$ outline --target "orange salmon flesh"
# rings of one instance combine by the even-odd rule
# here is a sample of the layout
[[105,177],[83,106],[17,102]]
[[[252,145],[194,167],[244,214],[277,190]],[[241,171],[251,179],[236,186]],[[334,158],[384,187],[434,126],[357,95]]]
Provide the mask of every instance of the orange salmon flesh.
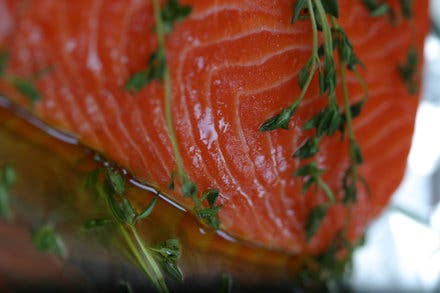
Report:
[[[181,4],[192,5],[192,13],[181,22],[175,24],[171,33],[166,36],[166,54],[172,82],[172,109],[173,124],[185,171],[201,192],[213,188],[220,190],[217,204],[222,205],[219,214],[222,230],[237,238],[259,246],[292,254],[324,252],[340,229],[347,228],[347,237],[353,242],[363,234],[367,226],[382,210],[402,178],[410,145],[418,98],[409,94],[397,68],[405,61],[409,49],[416,45],[420,56],[424,38],[428,28],[427,1],[413,1],[413,22],[405,20],[400,12],[398,0],[388,2],[397,12],[394,23],[387,16],[372,17],[360,0],[339,0],[340,22],[365,68],[358,67],[369,89],[368,100],[360,116],[354,119],[354,132],[364,155],[364,162],[359,168],[359,173],[368,183],[370,193],[360,184],[356,203],[350,207],[343,204],[333,204],[314,237],[309,242],[305,235],[305,223],[312,208],[328,200],[320,189],[311,188],[306,194],[301,193],[304,179],[291,175],[305,162],[292,156],[315,131],[302,129],[302,125],[327,104],[327,97],[319,94],[318,78],[314,78],[303,102],[289,123],[289,130],[258,131],[262,123],[293,103],[299,94],[298,74],[312,53],[312,32],[309,19],[291,24],[293,1],[253,0],[181,0]],[[97,151],[126,169],[139,180],[156,187],[175,201],[190,209],[194,201],[183,197],[178,187],[173,192],[167,188],[176,165],[166,121],[163,82],[154,80],[137,93],[124,91],[124,84],[135,72],[145,69],[149,58],[158,46],[152,0],[74,0],[42,0],[34,1],[0,0],[0,49],[10,53],[5,75],[33,78],[41,98],[33,104],[5,79],[0,80],[0,92],[16,103],[28,108],[41,119],[56,128],[72,134],[83,144]],[[338,134],[323,139],[316,160],[326,172],[322,175],[338,199],[342,199],[341,183],[349,162],[348,143]],[[348,88],[352,103],[359,101],[365,93],[352,72],[348,72]],[[343,104],[338,84],[338,103]]]

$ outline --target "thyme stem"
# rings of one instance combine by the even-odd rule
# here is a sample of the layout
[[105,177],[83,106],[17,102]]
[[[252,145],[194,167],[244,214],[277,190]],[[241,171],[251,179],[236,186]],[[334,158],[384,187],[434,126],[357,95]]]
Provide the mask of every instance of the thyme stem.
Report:
[[358,177],[356,158],[356,152],[354,146],[356,142],[352,121],[352,114],[350,108],[350,103],[348,89],[346,74],[346,66],[340,57],[339,60],[339,68],[341,80],[343,96],[344,104],[344,109],[346,121],[347,133],[350,146],[350,156],[352,164],[350,168],[351,170],[352,180],[353,184],[356,184]]
[[160,288],[162,293],[163,292],[168,292],[168,289],[165,283],[165,281],[159,267],[150,252],[148,251],[134,226],[129,225],[130,230],[137,243],[143,254],[143,255],[150,266],[151,269],[156,277],[155,281],[159,284],[158,288]]
[[307,0],[307,3],[308,9],[310,12],[311,23],[312,27],[313,45],[313,55],[316,56],[317,56],[318,48],[318,32],[316,23],[316,19],[314,13],[312,13],[313,9],[313,7],[312,0]]
[[[333,43],[332,34],[330,28],[328,24],[328,21],[324,7],[322,5],[321,0],[313,0],[317,9],[317,11],[321,20],[322,27],[322,31],[324,36],[324,46],[326,53],[327,56],[333,56]],[[313,15],[313,12],[309,14]]]
[[[113,218],[115,223],[117,224],[123,238],[128,246],[129,249],[134,256],[142,270],[149,278],[157,289],[161,292],[168,292],[168,289],[165,283],[164,277],[157,264],[150,252],[146,249],[135,227],[131,225],[123,224],[117,215],[112,212],[111,215]],[[113,210],[111,204],[109,197],[106,193],[101,185],[96,185],[97,191],[100,197],[104,199],[110,211]],[[127,226],[128,226],[133,237],[136,241],[136,245],[134,242],[127,230]],[[147,261],[148,265],[144,262]],[[139,252],[139,248],[142,253]]]
[[158,0],[153,0],[154,16],[155,16],[157,37],[158,41],[159,51],[161,51],[165,59],[163,78],[164,83],[165,99],[165,109],[166,121],[170,139],[177,166],[177,173],[182,181],[187,178],[183,165],[177,140],[173,123],[172,108],[172,91],[171,78],[170,74],[167,60],[166,56],[165,43],[165,35],[164,26],[161,14],[160,1]]

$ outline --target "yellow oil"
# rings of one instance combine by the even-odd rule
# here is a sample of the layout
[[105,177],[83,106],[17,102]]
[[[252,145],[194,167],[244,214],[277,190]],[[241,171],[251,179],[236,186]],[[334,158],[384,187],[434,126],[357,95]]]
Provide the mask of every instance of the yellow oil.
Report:
[[[94,152],[76,143],[75,139],[50,128],[1,97],[0,102],[0,167],[10,164],[17,170],[17,181],[11,192],[13,219],[8,225],[17,226],[31,231],[37,227],[46,224],[53,225],[65,241],[68,251],[68,256],[62,263],[60,270],[76,271],[75,276],[92,284],[115,284],[120,279],[128,279],[137,284],[148,283],[130,260],[122,244],[116,242],[112,230],[104,227],[92,232],[86,232],[82,229],[83,223],[89,219],[106,217],[108,214],[101,199],[82,186],[87,173],[101,166],[93,158]],[[276,252],[254,247],[236,240],[221,232],[215,232],[201,225],[193,215],[162,197],[158,202],[151,216],[140,222],[138,228],[145,242],[150,245],[171,238],[179,239],[182,246],[182,256],[178,264],[183,271],[187,288],[191,288],[191,284],[217,284],[223,274],[230,274],[235,284],[245,284],[250,286],[288,284],[293,280],[299,261],[299,256],[289,256]],[[126,195],[137,208],[145,207],[156,194],[154,190],[148,191],[146,186],[137,187],[138,182],[132,181]],[[2,235],[0,230],[0,244],[2,238],[11,240],[12,235]],[[1,284],[1,264],[0,266],[0,286]]]

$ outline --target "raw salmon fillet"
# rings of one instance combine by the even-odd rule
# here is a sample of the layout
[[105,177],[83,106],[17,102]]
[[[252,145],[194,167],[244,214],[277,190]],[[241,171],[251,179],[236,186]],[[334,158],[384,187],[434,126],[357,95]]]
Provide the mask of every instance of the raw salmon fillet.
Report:
[[[304,162],[291,156],[314,132],[300,128],[325,105],[327,98],[319,95],[318,81],[314,79],[305,100],[290,122],[290,128],[260,133],[259,128],[262,123],[292,103],[299,94],[298,73],[311,54],[312,42],[310,22],[306,20],[291,24],[293,1],[275,0],[182,0],[182,4],[192,5],[192,12],[184,21],[177,23],[166,39],[166,49],[173,87],[172,116],[185,171],[201,192],[215,187],[220,193],[217,203],[222,205],[219,214],[222,230],[237,238],[262,247],[293,253],[318,253],[324,251],[344,225],[348,225],[348,236],[353,242],[362,235],[369,222],[380,213],[402,177],[410,144],[418,98],[409,94],[396,67],[404,63],[409,49],[415,44],[420,52],[428,23],[426,0],[413,1],[414,23],[405,21],[397,8],[399,0],[388,1],[398,12],[396,24],[387,17],[372,17],[360,0],[339,0],[340,24],[346,31],[366,69],[359,69],[369,88],[369,98],[360,116],[354,120],[354,130],[365,157],[359,171],[368,183],[371,195],[365,188],[359,188],[358,198],[350,217],[348,207],[342,204],[333,205],[313,238],[307,242],[304,225],[312,207],[328,200],[322,191],[312,189],[306,194],[302,194],[303,179],[292,175]],[[81,142],[119,164],[140,180],[154,186],[183,206],[191,208],[193,201],[167,188],[176,164],[165,119],[163,82],[155,80],[137,93],[126,92],[123,85],[135,72],[146,68],[149,56],[158,48],[152,2],[144,0],[42,0],[34,1],[0,0],[0,49],[8,51],[10,55],[6,73],[28,79],[49,68],[45,74],[38,75],[34,81],[42,98],[33,104],[5,80],[0,81],[0,91],[13,101],[26,107],[52,126],[72,134]],[[322,176],[339,198],[342,179],[349,162],[346,142],[338,134],[324,139],[316,162],[328,171]],[[350,72],[348,78],[350,98],[355,102],[361,99],[364,91]]]

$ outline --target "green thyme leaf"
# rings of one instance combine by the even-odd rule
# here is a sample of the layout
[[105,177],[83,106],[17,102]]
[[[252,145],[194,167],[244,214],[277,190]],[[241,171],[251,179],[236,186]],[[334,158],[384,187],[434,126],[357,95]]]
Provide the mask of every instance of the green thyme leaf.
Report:
[[124,212],[121,207],[120,205],[114,197],[114,195],[112,194],[106,193],[106,198],[110,209],[112,214],[118,222],[122,223],[126,223],[126,218]]
[[306,84],[308,79],[309,79],[310,75],[314,73],[313,68],[314,70],[314,62],[313,57],[309,59],[304,67],[299,71],[298,78],[298,84],[301,90],[302,89],[304,88]]
[[16,89],[23,95],[29,99],[31,103],[35,103],[41,99],[41,95],[32,81],[20,78],[13,78],[12,82]]
[[416,94],[417,90],[417,82],[415,79],[417,73],[418,61],[418,54],[416,48],[412,47],[408,52],[406,60],[404,64],[398,66],[398,68],[400,75],[402,79],[405,83],[407,87],[408,91],[408,93],[412,95]]
[[49,225],[45,225],[35,230],[32,236],[32,240],[37,250],[44,252],[50,252],[60,257],[66,257],[66,250],[65,245],[61,237],[54,231],[53,227]]
[[180,5],[178,1],[179,0],[169,0],[163,7],[161,13],[162,21],[163,19],[164,32],[167,33],[171,32],[175,23],[183,21],[184,19],[188,17],[192,10],[192,7],[188,5]]
[[293,175],[299,177],[303,177],[308,176],[315,177],[320,176],[320,174],[324,172],[324,170],[319,168],[316,164],[312,162],[300,167],[295,171]]
[[176,239],[169,239],[158,246],[152,250],[156,252],[155,256],[159,260],[162,267],[175,279],[179,281],[183,281],[183,276],[182,272],[179,268],[176,263],[181,254],[180,249],[180,242]]
[[139,221],[151,215],[152,212],[157,202],[158,198],[156,197],[154,198],[153,198],[145,209],[139,214],[135,217],[134,222],[135,224]]
[[102,227],[109,224],[114,223],[114,221],[110,219],[89,219],[91,220],[87,220],[83,225],[83,229],[87,231],[93,230],[97,228]]
[[158,251],[162,256],[163,257],[170,260],[175,261],[179,258],[181,253],[180,250],[180,242],[176,239],[169,239],[165,241],[159,244],[160,245],[156,248],[160,249]]
[[303,159],[307,158],[312,157],[318,153],[319,149],[319,138],[315,137],[313,137],[309,139],[295,152],[293,156],[299,158]]
[[268,131],[270,131],[278,129],[289,129],[288,125],[293,115],[296,111],[299,105],[300,101],[301,100],[296,100],[290,107],[286,108],[283,110],[277,115],[269,119],[261,125],[259,130],[263,132]]
[[315,128],[317,137],[320,137],[326,134],[329,136],[333,135],[340,127],[341,122],[341,118],[337,104],[332,103],[322,110],[308,121],[301,127],[305,130],[309,130]]
[[386,3],[378,3],[378,1],[376,0],[362,0],[363,3],[366,7],[370,13],[370,15],[374,17],[378,17],[384,15],[389,14],[391,10],[390,6]]
[[192,197],[196,195],[197,191],[197,187],[194,182],[193,182],[186,178],[186,179],[183,180],[183,183],[181,189],[182,195],[185,197]]
[[339,17],[339,11],[338,4],[337,0],[325,0],[321,2],[326,12],[327,13],[337,18]]
[[221,208],[223,206],[220,205],[207,208],[199,209],[195,209],[195,212],[197,216],[203,220],[210,226],[215,229],[219,229],[220,223],[218,212]]
[[319,205],[312,209],[312,210],[307,218],[305,230],[306,230],[306,238],[309,242],[312,239],[318,230],[320,226],[322,221],[325,217],[327,215],[328,207],[327,205]]
[[8,51],[4,50],[0,52],[0,77],[4,76],[5,74],[9,59],[10,55]]
[[401,10],[404,17],[408,19],[412,18],[413,14],[413,10],[412,6],[413,2],[412,0],[400,0],[399,3],[400,1]]
[[[361,114],[365,101],[363,100],[361,101],[360,101],[351,105],[350,106],[350,110],[352,119],[356,118],[357,117]],[[341,112],[340,115],[340,123],[339,130],[343,135],[345,131],[346,117],[344,112]]]
[[293,11],[293,15],[291,21],[292,24],[294,24],[298,19],[302,11],[307,8],[307,0],[298,0],[294,5]]
[[336,28],[338,29],[333,29],[333,35],[335,47],[338,51],[338,54],[343,61],[346,65],[349,70],[354,70],[355,65],[361,64],[360,60],[356,55],[349,39],[345,32],[342,28]]
[[121,209],[123,213],[125,221],[125,223],[130,224],[128,225],[133,225],[135,224],[134,220],[136,216],[136,213],[129,200],[123,197],[121,205]]
[[150,57],[148,62],[147,69],[139,71],[134,74],[129,78],[124,87],[124,90],[136,93],[143,89],[146,85],[154,80],[162,80],[165,71],[166,65],[165,57],[163,51],[159,50],[153,53]]
[[201,200],[207,200],[209,207],[211,207],[215,206],[215,203],[219,195],[219,191],[216,189],[213,189],[209,190],[202,195]]
[[329,96],[335,95],[334,94],[336,87],[336,67],[334,61],[333,56],[325,56],[324,64],[323,79],[324,77],[323,86],[324,86],[322,90],[324,92],[328,91]]
[[120,195],[125,193],[125,180],[123,176],[122,176],[116,171],[110,168],[106,168],[106,175],[112,187],[116,193]]
[[311,186],[316,185],[317,185],[318,179],[317,181],[317,177],[313,176],[315,177],[310,177],[306,179],[306,180],[303,184],[302,189],[302,193],[305,194],[307,193]]

